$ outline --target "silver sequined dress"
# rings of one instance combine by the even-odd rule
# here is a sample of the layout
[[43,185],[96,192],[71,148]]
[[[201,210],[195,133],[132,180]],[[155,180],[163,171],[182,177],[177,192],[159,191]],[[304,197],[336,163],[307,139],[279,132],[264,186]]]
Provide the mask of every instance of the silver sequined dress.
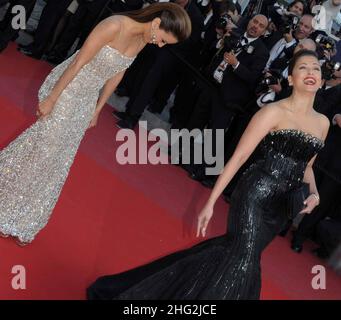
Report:
[[[46,225],[62,189],[80,143],[91,120],[96,106],[100,91],[106,81],[130,66],[135,58],[122,55],[115,49],[109,46],[104,46],[89,63],[85,65],[59,96],[52,112],[46,119],[37,121],[0,152],[0,233],[17,237],[21,242],[31,242],[39,231]],[[39,90],[38,97],[40,102],[46,98],[59,78],[78,52],[77,52],[62,63],[55,67],[47,77]]]

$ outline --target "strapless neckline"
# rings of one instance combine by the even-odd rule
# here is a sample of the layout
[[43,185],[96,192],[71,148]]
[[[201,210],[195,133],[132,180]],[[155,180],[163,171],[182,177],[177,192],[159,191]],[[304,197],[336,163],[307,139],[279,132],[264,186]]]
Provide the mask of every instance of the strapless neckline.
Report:
[[103,46],[106,47],[112,50],[116,53],[120,55],[120,56],[129,60],[133,60],[137,57],[136,56],[132,57],[130,57],[121,53],[120,51],[115,48],[112,47],[108,45]]
[[316,141],[323,145],[324,145],[324,141],[321,139],[311,134],[299,129],[292,129],[288,128],[286,129],[280,129],[272,131],[269,132],[268,135],[272,135],[284,133],[289,132],[297,133],[299,135],[307,137]]

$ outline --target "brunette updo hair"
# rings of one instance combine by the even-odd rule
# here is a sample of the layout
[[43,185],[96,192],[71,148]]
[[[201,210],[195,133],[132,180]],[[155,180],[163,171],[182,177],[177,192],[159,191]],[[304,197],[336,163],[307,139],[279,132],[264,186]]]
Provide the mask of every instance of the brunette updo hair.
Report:
[[173,3],[154,3],[142,9],[138,10],[119,13],[121,15],[129,17],[134,20],[141,23],[146,23],[151,21],[156,18],[161,18],[160,30],[161,29],[174,35],[179,42],[187,39],[191,34],[192,27],[191,26],[191,21],[187,13],[180,5]]

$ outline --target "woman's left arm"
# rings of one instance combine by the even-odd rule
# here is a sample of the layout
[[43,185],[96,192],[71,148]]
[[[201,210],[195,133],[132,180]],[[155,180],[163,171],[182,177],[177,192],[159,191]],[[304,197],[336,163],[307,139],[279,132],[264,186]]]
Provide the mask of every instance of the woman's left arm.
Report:
[[[307,165],[304,175],[303,181],[309,184],[310,194],[303,203],[307,206],[299,213],[311,213],[314,208],[320,203],[320,199],[316,184],[315,177],[313,169],[313,165],[317,156],[316,154],[309,162]],[[324,127],[322,140],[324,141],[328,133],[330,123],[327,117],[323,116],[323,127]]]
[[320,199],[316,184],[315,179],[313,168],[313,165],[317,155],[315,155],[308,164],[306,168],[303,181],[309,184],[309,188],[310,192],[309,196],[305,199],[304,204],[307,206],[299,213],[311,213],[312,210],[320,203]]
[[96,126],[98,118],[99,115],[103,107],[115,90],[122,79],[124,75],[125,71],[123,71],[117,74],[106,82],[101,93],[97,102],[96,108],[91,122],[90,123],[89,128]]

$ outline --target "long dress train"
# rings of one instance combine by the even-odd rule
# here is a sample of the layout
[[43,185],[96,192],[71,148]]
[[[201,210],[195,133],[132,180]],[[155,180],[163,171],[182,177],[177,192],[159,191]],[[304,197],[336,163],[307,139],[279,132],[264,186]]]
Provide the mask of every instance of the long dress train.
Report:
[[293,129],[282,129],[267,134],[259,145],[258,155],[250,166],[243,174],[232,195],[228,221],[227,234],[203,242],[189,249],[180,251],[140,267],[119,274],[100,277],[87,289],[88,299],[244,299],[259,299],[261,287],[261,275],[260,264],[262,252],[287,223],[288,219],[285,212],[287,192],[300,186],[302,182],[307,163],[324,145],[322,141],[305,132]]
[[[59,97],[52,112],[46,119],[38,120],[0,152],[0,232],[6,235],[16,236],[21,242],[31,242],[35,236],[47,223],[60,194],[80,143],[91,120],[95,110],[100,91],[106,81],[113,76],[129,67],[135,58],[122,55],[115,49],[106,44],[89,63],[85,65],[63,91]],[[53,69],[40,88],[38,94],[39,101],[44,100],[67,67],[73,60],[78,51]]]

